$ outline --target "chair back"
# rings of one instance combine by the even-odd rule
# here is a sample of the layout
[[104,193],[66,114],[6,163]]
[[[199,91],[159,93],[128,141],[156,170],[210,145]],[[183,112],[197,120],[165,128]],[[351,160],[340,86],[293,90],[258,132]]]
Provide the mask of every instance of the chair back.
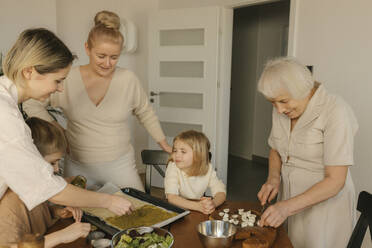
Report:
[[145,186],[145,192],[151,194],[152,169],[154,166],[154,168],[161,176],[163,179],[165,176],[165,171],[158,165],[167,165],[169,157],[169,155],[167,152],[160,150],[142,150],[141,154],[142,162],[146,165]]
[[168,160],[169,158],[169,154],[166,152],[162,150],[144,150],[141,152],[141,156],[143,164],[150,165],[167,165]]
[[372,238],[372,195],[366,191],[362,191],[359,195],[358,199],[357,208],[357,210],[362,213],[361,214],[355,227],[349,241],[347,248],[360,248],[362,244],[367,228],[369,225],[370,234]]

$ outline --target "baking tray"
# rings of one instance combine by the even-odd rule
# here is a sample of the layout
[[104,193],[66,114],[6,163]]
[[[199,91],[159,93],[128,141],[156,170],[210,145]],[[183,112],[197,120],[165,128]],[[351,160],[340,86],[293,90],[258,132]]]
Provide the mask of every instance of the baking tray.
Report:
[[[178,215],[168,219],[164,221],[153,225],[153,227],[162,227],[167,225],[185,216],[191,211],[183,209],[171,204],[166,201],[152,196],[136,189],[132,188],[122,188],[121,190],[123,193],[143,201],[165,209],[171,211],[178,213]],[[110,235],[114,235],[116,233],[120,231],[120,230],[109,225],[97,217],[86,214],[83,215],[83,220],[92,224],[96,226],[103,231]]]

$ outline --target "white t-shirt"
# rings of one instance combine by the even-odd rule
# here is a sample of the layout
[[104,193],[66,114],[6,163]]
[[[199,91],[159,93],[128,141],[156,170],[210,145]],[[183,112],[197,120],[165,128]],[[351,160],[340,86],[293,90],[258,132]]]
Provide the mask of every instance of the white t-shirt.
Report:
[[166,194],[170,194],[179,195],[183,197],[188,199],[199,200],[204,194],[208,187],[209,187],[213,196],[220,192],[226,193],[226,188],[222,181],[217,178],[216,172],[211,164],[209,164],[209,168],[207,174],[203,176],[189,176],[184,172],[178,168],[174,162],[170,162],[167,167],[166,173],[164,181],[165,191]]
[[44,160],[33,143],[30,129],[24,121],[21,113],[18,108],[18,98],[16,86],[7,77],[3,76],[0,79],[0,173],[0,200],[9,186],[20,198],[25,204],[29,210],[55,195],[64,189],[67,184],[63,178],[54,175],[52,166]]

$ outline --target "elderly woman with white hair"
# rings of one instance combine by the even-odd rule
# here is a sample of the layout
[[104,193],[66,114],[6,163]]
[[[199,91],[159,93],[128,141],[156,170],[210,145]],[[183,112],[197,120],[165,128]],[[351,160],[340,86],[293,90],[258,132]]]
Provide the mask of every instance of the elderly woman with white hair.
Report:
[[278,58],[267,63],[258,84],[258,90],[274,105],[271,135],[268,142],[271,148],[269,156],[269,172],[267,180],[258,193],[258,197],[262,205],[273,200],[278,193],[278,201],[274,204],[269,206],[262,215],[259,225],[277,227],[288,219],[288,234],[295,248],[313,248],[346,247],[353,228],[355,217],[355,192],[349,168],[353,163],[353,138],[358,128],[357,122],[350,107],[340,97],[328,94],[324,86],[314,80],[310,71],[304,66],[292,58]]

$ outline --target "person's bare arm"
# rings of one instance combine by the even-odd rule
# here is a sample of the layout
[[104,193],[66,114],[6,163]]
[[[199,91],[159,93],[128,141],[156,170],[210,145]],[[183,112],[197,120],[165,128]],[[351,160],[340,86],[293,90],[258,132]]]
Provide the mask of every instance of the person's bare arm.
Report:
[[182,197],[178,195],[172,194],[167,194],[167,198],[169,202],[175,205],[186,209],[198,211],[204,213],[203,211],[203,207],[200,201],[196,200],[189,200]]
[[276,197],[277,194],[279,189],[280,183],[282,162],[279,154],[276,150],[272,149],[270,150],[269,159],[269,171],[267,180],[264,185],[263,184],[257,196],[261,203],[261,205],[264,205],[267,201],[269,202]]
[[260,225],[266,225],[270,226],[277,227],[283,223],[287,217],[295,214],[303,210],[316,204],[326,200],[334,196],[340,192],[344,186],[346,179],[348,170],[348,166],[325,166],[325,176],[323,180],[315,184],[310,188],[303,193],[296,196],[287,200],[278,202],[270,207],[264,212],[262,216]]
[[213,201],[213,202],[215,206],[215,208],[219,206],[225,202],[226,198],[226,194],[223,192],[219,192],[214,196]]
[[122,215],[128,213],[130,213],[133,208],[132,204],[129,201],[122,197],[117,195],[112,195],[94,192],[93,191],[85,190],[67,183],[67,186],[60,192],[54,196],[49,199],[52,203],[66,206],[77,207],[87,207],[106,208],[118,215]]
[[86,237],[89,233],[91,229],[90,223],[86,223],[76,222],[61,230],[52,233],[45,236],[45,240],[44,245],[45,248],[49,248],[57,246],[57,245],[65,243],[69,243],[77,239],[82,237]]
[[159,145],[162,149],[163,150],[168,153],[170,153],[168,154],[172,153],[172,148],[167,142],[165,138],[164,140],[163,140],[157,143],[159,144]]

